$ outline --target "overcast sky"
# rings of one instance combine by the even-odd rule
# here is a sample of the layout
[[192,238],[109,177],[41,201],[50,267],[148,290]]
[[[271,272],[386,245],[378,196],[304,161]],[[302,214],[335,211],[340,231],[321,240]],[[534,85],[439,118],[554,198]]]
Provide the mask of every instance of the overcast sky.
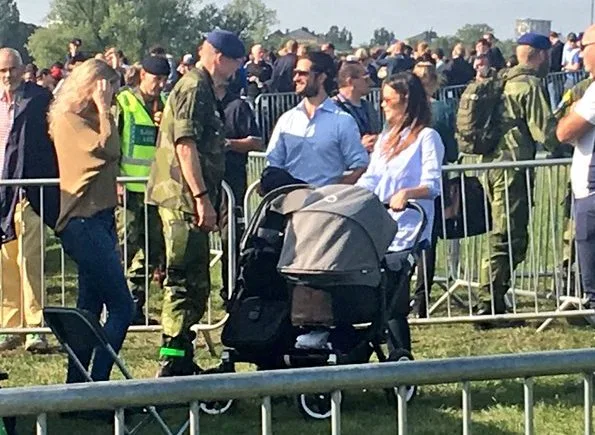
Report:
[[[417,34],[425,30],[433,29],[439,34],[453,34],[458,28],[467,23],[480,23],[485,22],[495,28],[497,36],[504,39],[514,36],[514,19],[527,18],[553,20],[552,29],[565,33],[572,31],[582,31],[590,22],[590,14],[591,0],[498,0],[485,2],[478,0],[424,0],[420,1],[402,0],[299,0],[295,2],[286,0],[264,0],[268,7],[276,9],[279,22],[278,26],[281,30],[298,28],[304,26],[319,32],[326,32],[331,25],[345,26],[352,31],[355,43],[368,42],[375,28],[384,27],[395,32],[397,37],[404,38]],[[23,21],[42,25],[49,9],[50,0],[17,0]],[[218,5],[226,4],[226,0],[213,0]]]

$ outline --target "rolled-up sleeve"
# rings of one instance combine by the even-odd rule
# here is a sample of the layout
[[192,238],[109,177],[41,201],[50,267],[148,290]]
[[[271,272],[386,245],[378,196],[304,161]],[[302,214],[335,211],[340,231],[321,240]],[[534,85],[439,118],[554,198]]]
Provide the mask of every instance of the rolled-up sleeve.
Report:
[[266,155],[267,163],[270,166],[285,169],[286,163],[286,151],[282,132],[283,116],[277,123],[271,135],[268,146],[266,151]]
[[441,180],[442,164],[444,156],[444,146],[439,134],[434,130],[429,129],[423,136],[421,146],[422,158],[420,186],[424,186],[428,187],[432,200],[440,195],[441,188],[440,184]]
[[340,125],[340,129],[339,136],[341,152],[342,152],[346,168],[346,169],[351,170],[368,167],[369,161],[369,157],[367,152],[361,142],[361,138],[357,124],[351,116],[344,116]]
[[203,118],[199,116],[201,106],[205,105],[199,99],[199,87],[193,87],[182,90],[174,95],[170,96],[169,100],[172,107],[174,120],[173,124],[174,132],[174,143],[178,143],[181,138],[190,138],[197,142],[202,134],[203,127],[199,120]]

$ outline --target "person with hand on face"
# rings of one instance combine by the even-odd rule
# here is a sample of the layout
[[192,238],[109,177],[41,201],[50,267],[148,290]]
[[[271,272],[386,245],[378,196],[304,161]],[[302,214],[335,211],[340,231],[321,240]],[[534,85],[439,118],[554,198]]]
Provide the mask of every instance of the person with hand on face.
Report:
[[147,203],[157,206],[162,221],[166,255],[166,271],[162,317],[163,331],[159,377],[199,374],[200,369],[193,361],[193,340],[195,336],[190,327],[199,322],[205,311],[210,289],[210,262],[208,233],[216,229],[217,213],[225,167],[225,145],[224,114],[215,94],[215,85],[227,82],[241,65],[245,54],[244,45],[233,32],[218,30],[209,33],[200,50],[200,66],[186,73],[175,86],[168,99],[162,116],[154,163],[151,168],[147,190]]
[[[56,231],[65,251],[78,267],[79,285],[77,308],[86,310],[98,320],[105,304],[108,315],[103,328],[108,341],[116,352],[120,350],[133,316],[134,306],[124,275],[116,231],[114,212],[117,202],[116,179],[119,173],[120,147],[120,138],[111,110],[115,90],[119,85],[119,75],[104,61],[90,59],[77,68],[68,76],[49,111],[50,132],[56,147],[60,176],[61,205]],[[109,379],[113,361],[107,350],[96,348],[91,375],[94,381],[104,381]],[[73,383],[86,381],[71,359],[68,366],[67,383]],[[89,365],[93,349],[73,349],[86,369]]]
[[[170,65],[165,57],[149,56],[143,60],[140,72],[140,84],[134,88],[123,88],[116,96],[116,105],[118,129],[122,140],[121,175],[128,177],[148,177],[154,158],[158,131],[166,99],[161,95],[170,72]],[[123,194],[126,189],[126,210],[118,210],[118,232],[122,241],[126,233],[127,253],[126,264],[130,265],[127,271],[129,283],[136,305],[135,324],[145,324],[146,319],[142,311],[146,301],[145,288],[145,256],[148,256],[148,263],[153,270],[158,269],[164,260],[164,245],[160,220],[155,206],[147,206],[147,225],[149,253],[145,252],[145,183],[126,183],[121,190]]]

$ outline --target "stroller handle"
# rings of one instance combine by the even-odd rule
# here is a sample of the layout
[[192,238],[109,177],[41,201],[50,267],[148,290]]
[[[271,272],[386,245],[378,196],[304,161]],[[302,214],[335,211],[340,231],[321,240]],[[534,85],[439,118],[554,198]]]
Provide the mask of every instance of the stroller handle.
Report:
[[[413,245],[415,249],[419,245],[421,237],[427,225],[428,220],[427,215],[425,211],[421,205],[416,201],[408,201],[406,205],[405,209],[415,210],[420,215],[421,219],[419,223],[416,228],[415,237]],[[387,210],[391,210],[390,205],[385,203],[384,205]]]

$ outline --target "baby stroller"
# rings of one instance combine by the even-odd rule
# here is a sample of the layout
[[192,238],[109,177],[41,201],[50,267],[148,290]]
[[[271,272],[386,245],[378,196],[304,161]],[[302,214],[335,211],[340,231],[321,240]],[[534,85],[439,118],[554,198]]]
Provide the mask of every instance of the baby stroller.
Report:
[[[380,362],[411,360],[409,329],[406,318],[409,310],[409,283],[414,263],[413,250],[385,255],[397,232],[396,223],[375,195],[360,187],[337,185],[315,188],[305,185],[293,185],[280,188],[266,195],[250,222],[241,242],[238,278],[230,306],[230,315],[222,334],[223,351],[221,370],[231,372],[237,362],[253,363],[261,370],[346,364],[368,363],[374,352]],[[330,396],[326,394],[302,395],[298,397],[299,410],[307,417],[322,419],[330,417]],[[203,411],[220,414],[230,408],[232,402],[202,404]],[[414,250],[426,223],[424,211],[415,204],[409,205],[421,214]],[[408,401],[415,396],[416,388],[411,385],[408,392]],[[388,344],[388,356],[382,349],[382,343]]]

